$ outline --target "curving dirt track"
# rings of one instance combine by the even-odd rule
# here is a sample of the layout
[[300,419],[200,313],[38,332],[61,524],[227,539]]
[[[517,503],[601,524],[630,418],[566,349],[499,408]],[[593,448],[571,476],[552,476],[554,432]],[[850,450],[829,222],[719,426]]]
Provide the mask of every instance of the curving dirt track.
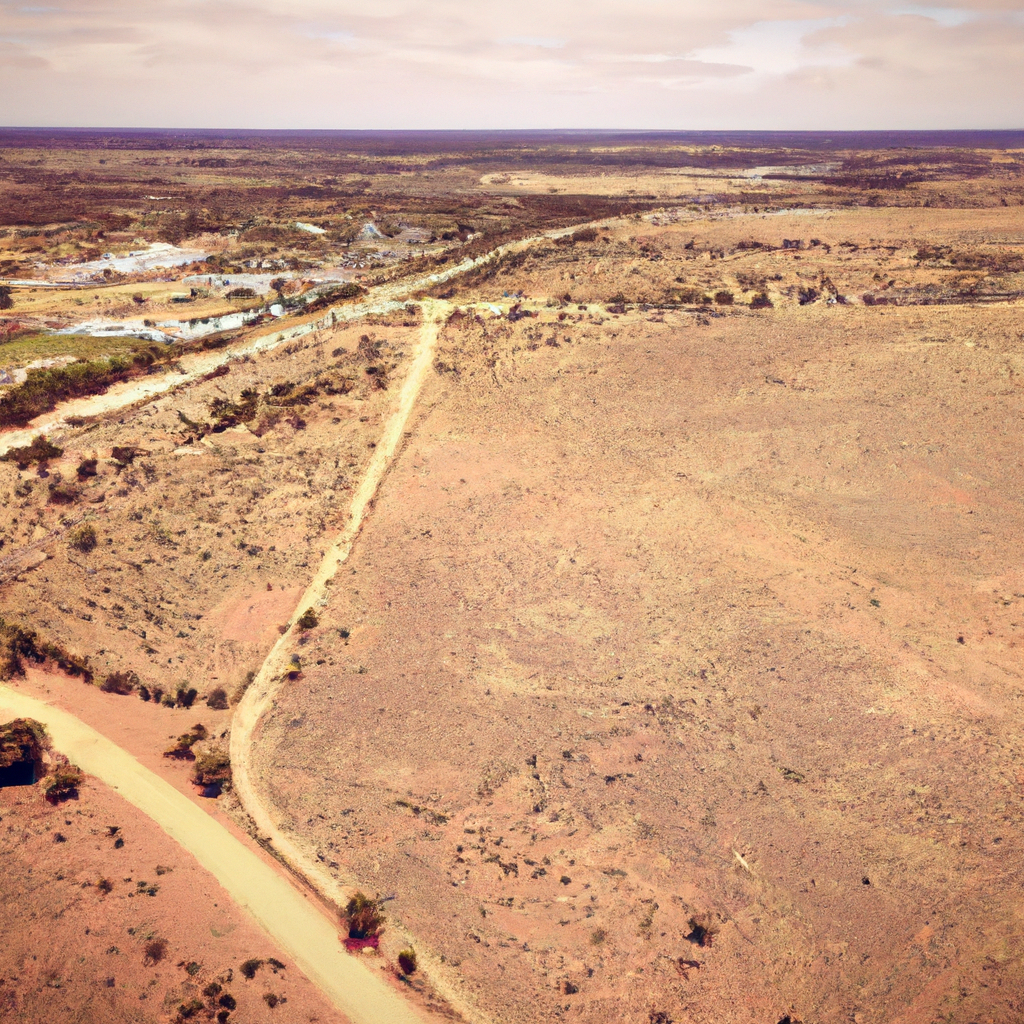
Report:
[[[289,666],[288,659],[294,642],[290,632],[284,634],[273,648],[236,709],[232,722],[230,749],[234,790],[262,837],[270,841],[279,855],[329,899],[341,903],[348,897],[337,880],[281,829],[268,812],[255,785],[251,765],[251,755],[262,715],[272,706]],[[296,607],[295,616],[312,607],[322,607],[327,604],[331,581],[349,555],[361,528],[366,513],[398,449],[418,396],[433,360],[440,318],[447,309],[445,302],[424,302],[424,326],[410,369],[405,379],[394,411],[388,420],[365,474],[353,497],[346,526],[325,555],[316,574]],[[424,963],[434,988],[471,1021],[485,1019],[464,1002],[456,991]]]
[[44,702],[0,685],[0,709],[13,715],[33,718],[46,726],[56,746],[87,773],[98,778],[151,818],[217,878],[238,905],[247,911],[336,1006],[356,1024],[419,1024],[423,1018],[376,974],[340,948],[336,925],[312,902],[200,808],[112,742],[71,715]]

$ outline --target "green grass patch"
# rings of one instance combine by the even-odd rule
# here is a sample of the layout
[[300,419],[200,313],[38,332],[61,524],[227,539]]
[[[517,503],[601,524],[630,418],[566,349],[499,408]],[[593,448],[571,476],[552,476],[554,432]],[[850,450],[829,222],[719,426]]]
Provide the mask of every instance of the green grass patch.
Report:
[[20,336],[6,343],[0,343],[0,366],[9,369],[20,367],[37,360],[71,355],[78,360],[94,360],[116,356],[128,355],[149,343],[134,337],[99,337],[34,333]]

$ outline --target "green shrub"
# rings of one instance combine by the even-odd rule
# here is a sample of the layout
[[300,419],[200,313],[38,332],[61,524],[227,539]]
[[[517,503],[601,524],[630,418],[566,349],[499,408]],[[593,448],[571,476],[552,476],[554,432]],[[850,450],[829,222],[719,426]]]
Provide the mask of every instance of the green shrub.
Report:
[[213,689],[207,697],[206,702],[207,706],[215,710],[226,710],[229,706],[226,690],[222,687],[218,687]]
[[196,759],[193,770],[192,780],[195,785],[205,787],[222,787],[230,785],[231,779],[230,757],[226,751],[215,749],[202,754]]
[[11,294],[12,290],[10,286],[4,285],[0,285],[0,310],[7,310],[13,308],[14,303]]
[[750,303],[750,308],[754,309],[773,308],[773,304],[766,292],[762,291],[753,296]]
[[67,399],[102,393],[111,385],[142,372],[167,355],[155,346],[135,350],[130,357],[119,356],[93,361],[81,361],[67,365],[29,370],[23,383],[8,390],[0,403],[0,426],[24,426],[37,416],[55,408],[58,403]]
[[296,628],[303,631],[315,628],[319,623],[318,617],[313,609],[309,608],[304,612],[296,622]]
[[81,770],[75,766],[68,764],[55,768],[47,778],[47,784],[44,791],[46,799],[50,802],[55,804],[69,799],[76,798],[83,778]]
[[[23,470],[34,464],[44,464],[51,459],[59,458],[63,453],[63,449],[53,444],[43,435],[37,435],[29,445],[11,449],[0,458],[4,461],[16,463],[19,469]],[[1,417],[4,406],[0,404],[0,415]]]
[[80,552],[85,553],[91,552],[97,545],[97,536],[94,527],[89,523],[85,523],[74,529],[68,534],[68,542],[71,547]]
[[403,974],[408,975],[414,974],[417,968],[417,955],[413,949],[409,948],[399,952],[398,957],[398,964]]
[[368,898],[362,891],[357,891],[348,902],[342,914],[343,920],[347,925],[350,938],[359,939],[365,939],[379,935],[384,925],[384,917],[382,911],[382,901]]
[[107,675],[100,687],[103,692],[121,695],[129,695],[139,686],[139,676],[133,671],[129,670],[125,672],[114,672]]
[[81,461],[76,471],[79,479],[83,481],[90,477],[97,476],[97,470],[98,460],[95,458],[89,458]]
[[734,301],[734,297],[732,292],[727,290],[722,290],[715,292],[713,297],[716,304],[721,305],[732,305]]

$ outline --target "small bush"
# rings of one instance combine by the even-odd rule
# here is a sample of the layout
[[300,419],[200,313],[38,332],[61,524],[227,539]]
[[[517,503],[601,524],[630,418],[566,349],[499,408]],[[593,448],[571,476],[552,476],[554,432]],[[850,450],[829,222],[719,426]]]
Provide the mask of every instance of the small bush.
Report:
[[238,287],[232,289],[226,293],[226,298],[231,299],[252,299],[256,298],[256,293],[251,287]]
[[[223,1008],[230,1011],[236,1009],[237,1003],[234,997],[228,993],[224,993],[218,1000],[218,1004]],[[255,974],[255,969],[253,972],[253,977]]]
[[139,684],[139,676],[133,671],[117,672],[108,674],[99,687],[103,692],[121,695],[128,695],[135,691]]
[[198,696],[198,690],[192,687],[187,689],[183,687],[179,687],[176,692],[176,697],[175,701],[178,707],[187,708],[191,708]]
[[111,451],[111,458],[116,462],[123,466],[130,465],[138,456],[148,454],[143,450],[134,446],[114,446]]
[[75,766],[68,764],[54,769],[48,780],[44,793],[47,800],[54,804],[78,797],[78,788],[81,784],[83,776],[81,770]]
[[13,308],[14,303],[11,294],[12,290],[10,286],[4,285],[0,285],[0,310],[7,310]]
[[303,631],[315,628],[319,623],[318,617],[313,609],[309,607],[296,622],[296,628]]
[[721,305],[732,305],[734,301],[734,297],[732,292],[727,290],[722,290],[715,292],[713,297],[716,304]]
[[11,449],[0,458],[4,461],[16,463],[19,469],[23,470],[34,464],[44,464],[51,459],[59,458],[63,453],[63,449],[53,444],[43,435],[37,435],[29,445]]
[[56,505],[70,505],[76,503],[80,496],[80,492],[78,488],[72,485],[55,482],[50,484],[48,491],[48,503]]
[[83,481],[89,478],[97,475],[97,470],[98,460],[94,458],[89,458],[81,461],[77,468],[76,472],[79,479]]
[[414,950],[410,948],[399,952],[398,957],[398,961],[399,967],[402,973],[408,976],[414,974],[417,968],[417,956]]
[[264,961],[260,959],[253,958],[243,962],[240,966],[240,971],[247,980],[251,980],[255,977],[256,973],[263,965]]
[[768,293],[762,291],[753,296],[750,303],[750,308],[754,309],[773,308],[773,304],[767,294]]
[[263,998],[269,1008],[275,1008],[278,1004],[281,1001],[277,995],[271,992],[263,994]]
[[349,938],[356,939],[364,939],[378,936],[384,927],[384,917],[381,910],[382,903],[378,900],[371,899],[358,890],[348,902],[342,915],[349,932]]
[[68,542],[71,547],[76,550],[83,553],[91,552],[98,545],[97,536],[94,527],[89,523],[85,523],[74,529],[68,534]]
[[590,943],[595,946],[600,945],[604,942],[607,936],[605,929],[601,928],[595,928],[590,935]]
[[168,949],[168,940],[159,937],[148,942],[144,948],[144,964],[156,964],[162,961],[166,956]]
[[218,687],[213,689],[207,697],[206,702],[207,706],[215,710],[226,710],[229,706],[226,690],[222,687]]
[[113,884],[108,878],[102,878],[97,881],[96,886],[101,893],[105,895],[110,893],[113,889]]
[[218,749],[201,754],[196,760],[193,770],[192,779],[193,783],[204,788],[213,787],[219,788],[230,784],[231,778],[230,758],[227,752]]
[[688,922],[691,932],[685,937],[690,941],[702,947],[712,947],[713,939],[718,932],[718,928],[710,913],[701,913],[690,918]]

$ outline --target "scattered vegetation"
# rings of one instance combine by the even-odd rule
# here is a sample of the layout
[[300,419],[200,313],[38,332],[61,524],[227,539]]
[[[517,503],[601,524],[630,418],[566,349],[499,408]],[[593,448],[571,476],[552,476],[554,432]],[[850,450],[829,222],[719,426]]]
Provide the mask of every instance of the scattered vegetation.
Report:
[[192,782],[196,785],[218,793],[225,787],[230,785],[231,779],[230,757],[226,751],[219,749],[213,749],[198,756],[195,761],[192,776]]
[[208,731],[201,723],[197,723],[190,731],[179,736],[173,746],[164,752],[163,756],[171,759],[195,761],[195,756],[191,748],[198,742],[207,739]]
[[0,400],[0,427],[26,425],[34,418],[55,408],[58,403],[74,398],[103,393],[113,384],[144,372],[167,355],[155,347],[136,350],[129,356],[119,356],[93,361],[81,361],[67,365],[29,370],[23,383],[9,389]]
[[303,631],[310,630],[316,627],[319,623],[318,617],[313,609],[309,608],[300,616],[296,622],[296,629]]
[[106,676],[100,687],[103,692],[121,695],[128,695],[134,692],[139,685],[140,681],[138,676],[133,670],[122,672],[112,672]]
[[93,677],[88,665],[88,659],[72,654],[59,645],[48,641],[41,641],[35,632],[6,621],[0,616],[0,681],[24,675],[24,664],[26,660],[39,664],[52,663],[68,675],[83,678],[85,682],[91,682]]
[[20,470],[26,470],[30,465],[37,464],[44,465],[51,459],[59,458],[63,453],[63,449],[53,444],[43,435],[37,435],[29,445],[13,448],[0,457],[2,461],[14,462]]
[[44,791],[46,799],[54,804],[71,799],[76,799],[78,795],[78,789],[82,782],[83,775],[80,769],[71,764],[57,765],[46,779],[47,784]]
[[82,553],[88,553],[95,549],[98,542],[96,532],[91,523],[85,523],[71,530],[68,536],[68,543],[73,549]]

